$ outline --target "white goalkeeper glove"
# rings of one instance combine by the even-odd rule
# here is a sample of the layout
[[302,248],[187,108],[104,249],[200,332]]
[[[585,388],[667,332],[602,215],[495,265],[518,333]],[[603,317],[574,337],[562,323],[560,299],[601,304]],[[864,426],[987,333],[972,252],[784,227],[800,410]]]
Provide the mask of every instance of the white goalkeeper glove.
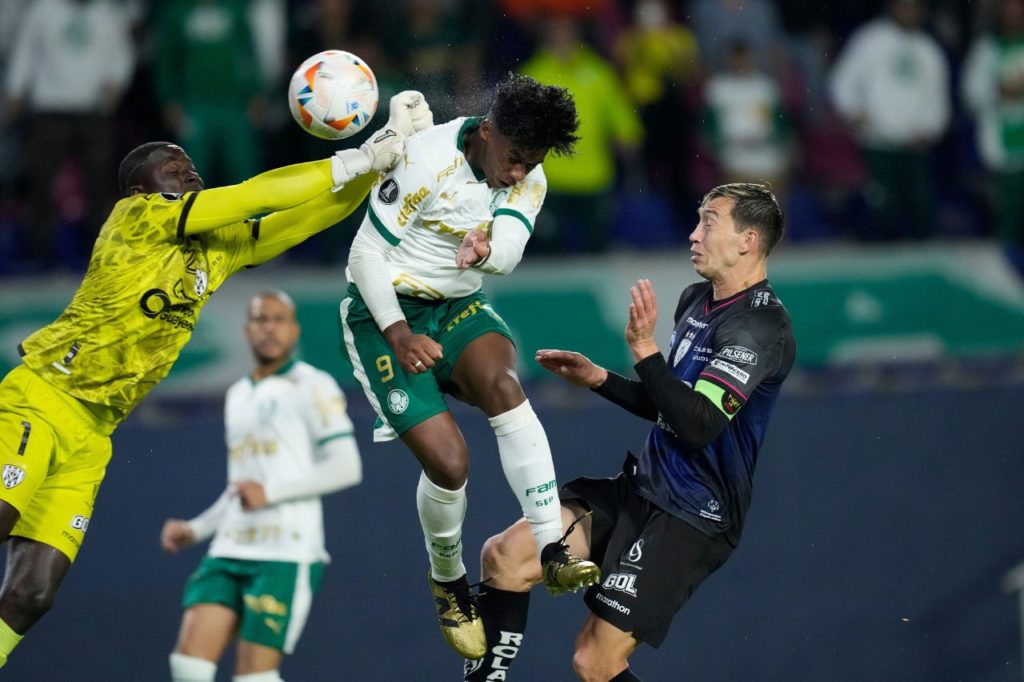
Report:
[[388,126],[407,136],[433,126],[433,115],[428,104],[421,92],[411,90],[398,93],[390,99]]
[[391,98],[389,112],[390,117],[386,125],[374,134],[357,149],[339,150],[332,158],[332,177],[334,181],[333,191],[337,191],[353,178],[371,171],[386,172],[394,168],[403,155],[406,137],[433,125],[433,115],[423,95],[416,91],[404,91]]

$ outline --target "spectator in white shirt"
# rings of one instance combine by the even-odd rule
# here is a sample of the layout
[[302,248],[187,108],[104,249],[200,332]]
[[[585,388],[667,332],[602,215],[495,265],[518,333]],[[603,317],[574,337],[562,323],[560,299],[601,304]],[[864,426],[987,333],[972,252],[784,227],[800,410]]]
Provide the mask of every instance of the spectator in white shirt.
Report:
[[1017,270],[1024,275],[1024,0],[1000,0],[995,8],[996,18],[994,30],[978,38],[968,52],[961,83],[963,100],[976,119],[977,142],[981,159],[994,178],[992,183],[995,214],[995,233]]
[[705,85],[705,132],[726,183],[760,181],[769,183],[777,196],[784,193],[790,166],[790,151],[788,143],[788,129],[779,86],[772,78],[758,69],[752,52],[745,41],[739,40],[732,47],[727,68],[714,74]]
[[886,12],[854,32],[841,52],[831,74],[831,92],[836,109],[851,128],[865,157],[869,176],[866,197],[873,214],[873,236],[882,239],[905,237],[924,238],[931,234],[933,201],[928,155],[948,127],[950,119],[950,99],[947,64],[938,42],[922,29],[925,10],[919,0],[889,0]]

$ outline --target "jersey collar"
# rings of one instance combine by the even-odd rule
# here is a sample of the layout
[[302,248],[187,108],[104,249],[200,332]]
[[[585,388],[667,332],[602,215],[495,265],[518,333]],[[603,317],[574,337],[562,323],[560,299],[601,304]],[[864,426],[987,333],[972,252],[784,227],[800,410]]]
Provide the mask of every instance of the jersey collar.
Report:
[[[286,374],[295,366],[296,362],[295,358],[289,358],[282,366],[271,375],[263,379],[270,378],[272,376],[280,376]],[[262,379],[258,380],[251,374],[248,377],[253,385],[259,383]]]
[[[481,115],[476,117],[467,117],[458,131],[456,141],[456,145],[459,151],[465,154],[464,136],[478,128],[484,119]],[[469,161],[468,156],[466,156],[466,160],[477,181],[484,181],[486,177],[483,171]]]
[[769,280],[766,278],[735,294],[725,299],[719,300],[713,300],[713,286],[709,288],[709,293],[705,303],[705,314],[717,310],[724,308],[748,296],[750,292],[757,288],[769,285]]

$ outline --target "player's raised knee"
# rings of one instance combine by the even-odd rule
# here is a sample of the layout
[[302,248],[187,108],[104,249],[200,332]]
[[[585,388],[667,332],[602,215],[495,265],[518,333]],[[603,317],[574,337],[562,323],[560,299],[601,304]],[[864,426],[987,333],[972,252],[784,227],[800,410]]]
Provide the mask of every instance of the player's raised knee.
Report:
[[518,523],[502,533],[491,537],[484,543],[482,554],[482,564],[484,576],[493,578],[497,588],[513,591],[526,591],[541,580],[540,565],[536,555],[536,547],[528,525],[524,523]]

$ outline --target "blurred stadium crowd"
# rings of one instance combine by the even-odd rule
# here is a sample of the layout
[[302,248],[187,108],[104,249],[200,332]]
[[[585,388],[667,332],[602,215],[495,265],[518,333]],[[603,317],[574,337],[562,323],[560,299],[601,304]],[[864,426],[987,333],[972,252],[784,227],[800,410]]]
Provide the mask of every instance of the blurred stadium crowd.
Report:
[[[335,145],[309,137],[290,121],[285,94],[288,77],[300,61],[325,48],[347,49],[371,63],[381,85],[381,121],[391,94],[408,87],[425,92],[439,120],[485,112],[491,84],[511,69],[570,88],[577,100],[583,134],[576,157],[545,162],[550,194],[529,248],[532,253],[600,253],[614,248],[653,249],[685,244],[698,199],[713,183],[755,179],[770,181],[787,208],[791,242],[998,239],[1020,272],[1024,267],[1024,0],[866,0],[862,2],[787,0],[400,0],[6,0],[0,4],[0,73],[5,103],[0,131],[0,275],[81,269],[115,196],[115,164],[130,148],[149,139],[167,139],[184,144],[209,186],[240,181],[264,168],[326,156]],[[285,256],[291,262],[328,264],[344,261],[353,230],[331,230]]]

